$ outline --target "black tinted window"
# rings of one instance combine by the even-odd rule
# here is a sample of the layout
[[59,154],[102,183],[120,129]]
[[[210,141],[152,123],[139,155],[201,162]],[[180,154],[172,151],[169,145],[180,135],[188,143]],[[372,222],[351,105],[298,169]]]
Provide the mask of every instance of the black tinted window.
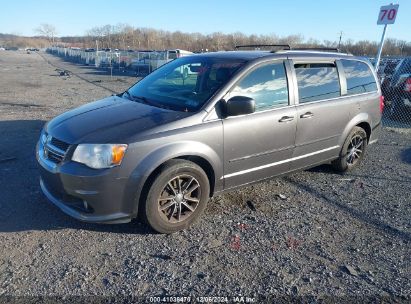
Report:
[[256,104],[256,111],[260,111],[276,107],[279,107],[288,105],[288,93],[286,73],[283,63],[276,63],[274,64],[270,64],[259,67],[254,70],[246,76],[236,85],[232,91],[233,95],[250,97],[254,99]]
[[335,64],[311,63],[306,64],[295,64],[295,69],[297,78],[299,95],[299,102],[302,103],[338,97],[340,96],[340,86],[338,74]]
[[359,61],[349,60],[341,60],[344,70],[347,81],[347,94],[355,94],[376,91],[377,87],[374,77],[368,65],[364,63]]

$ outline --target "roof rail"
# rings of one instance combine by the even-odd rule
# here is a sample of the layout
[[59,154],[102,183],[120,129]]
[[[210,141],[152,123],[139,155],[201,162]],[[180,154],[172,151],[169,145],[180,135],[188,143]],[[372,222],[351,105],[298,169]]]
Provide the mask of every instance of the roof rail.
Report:
[[[236,44],[235,49],[246,48],[250,48],[271,47],[277,47],[280,49],[276,50],[272,50],[269,52],[274,53],[284,51],[309,51],[330,52],[334,52],[341,53],[341,51],[339,48],[331,47],[292,47],[288,44],[252,44],[250,45],[237,45]],[[347,52],[346,54],[351,54]]]
[[298,50],[296,51],[305,50],[319,51],[323,51],[328,52],[326,51],[332,52],[336,52],[340,53],[340,49],[339,48],[323,47],[300,47],[296,48],[292,48],[292,50]]
[[235,49],[246,48],[252,48],[269,47],[278,47],[283,49],[281,50],[291,50],[291,48],[289,44],[253,44],[251,45],[237,45],[236,44]]

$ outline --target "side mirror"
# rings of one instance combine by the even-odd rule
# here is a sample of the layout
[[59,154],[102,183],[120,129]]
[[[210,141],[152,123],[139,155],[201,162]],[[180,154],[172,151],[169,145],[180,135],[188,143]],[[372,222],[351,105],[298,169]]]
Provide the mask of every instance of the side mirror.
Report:
[[243,96],[234,96],[226,102],[226,115],[229,116],[235,116],[254,113],[255,111],[255,103],[254,99],[249,97]]

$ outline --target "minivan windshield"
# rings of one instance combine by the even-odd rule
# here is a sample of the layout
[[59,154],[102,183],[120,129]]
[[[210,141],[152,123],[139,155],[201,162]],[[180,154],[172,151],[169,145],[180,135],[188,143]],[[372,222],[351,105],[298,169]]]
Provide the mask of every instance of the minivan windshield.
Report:
[[244,65],[245,61],[240,59],[214,58],[203,56],[187,56],[172,61],[156,70],[131,87],[122,97],[130,99],[155,106],[178,111],[194,112],[200,109],[232,76],[240,67]]

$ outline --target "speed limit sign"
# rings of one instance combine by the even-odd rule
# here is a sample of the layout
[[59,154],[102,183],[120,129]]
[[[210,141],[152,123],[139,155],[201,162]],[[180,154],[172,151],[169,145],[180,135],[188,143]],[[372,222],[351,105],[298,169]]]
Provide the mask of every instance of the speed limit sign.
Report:
[[382,6],[380,9],[379,16],[377,22],[378,25],[385,24],[383,25],[390,24],[394,24],[397,14],[399,5],[397,3],[396,5],[392,5]]

